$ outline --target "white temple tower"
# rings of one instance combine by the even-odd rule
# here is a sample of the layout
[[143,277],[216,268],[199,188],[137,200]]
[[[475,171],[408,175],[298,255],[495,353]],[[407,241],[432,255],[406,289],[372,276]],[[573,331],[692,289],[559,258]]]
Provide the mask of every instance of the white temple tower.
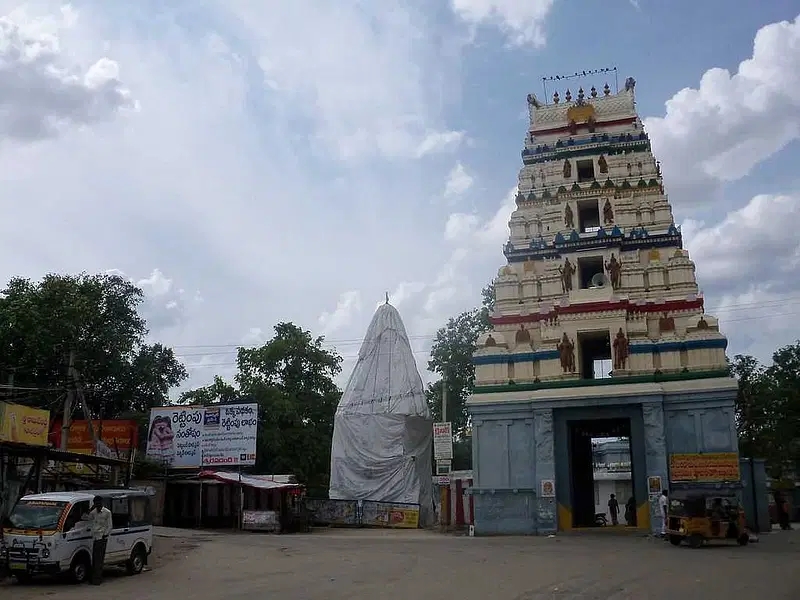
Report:
[[403,322],[397,310],[387,302],[378,308],[369,326],[358,356],[358,360],[339,403],[335,417],[331,456],[331,475],[329,495],[331,499],[368,500],[379,502],[420,504],[420,525],[429,525],[433,515],[432,452],[432,421],[422,382]]
[[496,301],[491,330],[477,339],[475,388],[467,404],[473,420],[476,528],[480,532],[533,533],[581,527],[593,517],[594,503],[584,489],[592,484],[591,469],[574,462],[586,447],[579,437],[630,436],[640,526],[660,527],[647,491],[676,482],[669,461],[680,455],[682,463],[713,453],[731,469],[729,478],[738,480],[738,452],[734,416],[736,381],[728,377],[725,351],[727,343],[715,317],[706,314],[695,276],[695,266],[685,249],[664,188],[660,168],[636,110],[633,77],[617,94],[606,88],[556,94],[547,105],[528,95],[530,122],[523,151],[515,210],[509,219],[510,237],[503,250],[507,260],[495,280]]

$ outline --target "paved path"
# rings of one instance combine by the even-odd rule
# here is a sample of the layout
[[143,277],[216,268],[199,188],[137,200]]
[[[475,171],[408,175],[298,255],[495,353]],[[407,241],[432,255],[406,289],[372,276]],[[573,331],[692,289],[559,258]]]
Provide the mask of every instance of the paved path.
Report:
[[193,600],[249,600],[268,597],[286,600],[416,600],[457,598],[461,600],[634,600],[754,599],[787,600],[800,598],[800,532],[781,532],[763,536],[760,542],[747,547],[675,548],[659,540],[627,536],[579,535],[544,538],[466,538],[426,532],[324,530],[305,535],[268,535],[239,533],[163,532],[158,538],[153,570],[135,577],[109,576],[105,584],[98,588],[51,583],[11,587],[14,600],[27,600],[53,594],[61,600],[90,600],[111,597],[134,597],[138,600],[174,600],[176,592]]

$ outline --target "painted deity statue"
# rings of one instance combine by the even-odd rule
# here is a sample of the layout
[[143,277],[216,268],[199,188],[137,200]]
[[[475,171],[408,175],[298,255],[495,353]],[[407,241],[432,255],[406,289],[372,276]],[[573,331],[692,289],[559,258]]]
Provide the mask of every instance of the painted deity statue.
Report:
[[569,258],[565,258],[565,262],[564,265],[559,267],[559,271],[561,275],[562,287],[563,293],[569,293],[573,288],[572,278],[576,271],[576,269],[569,260]]
[[629,342],[622,329],[620,328],[613,343],[614,355],[614,360],[613,367],[615,370],[624,369],[630,353]]
[[616,290],[621,286],[621,269],[622,271],[621,263],[616,258],[613,252],[610,259],[605,265],[606,269],[608,272],[610,281],[613,289]]
[[609,200],[607,198],[603,208],[604,224],[614,224],[614,215],[612,206]]
[[557,347],[563,372],[568,373],[566,372],[575,373],[575,363],[574,344],[568,337],[566,331],[562,337],[561,341]]
[[574,224],[574,215],[572,210],[569,204],[567,204],[565,210],[564,216],[565,226],[569,229],[574,229],[575,225]]

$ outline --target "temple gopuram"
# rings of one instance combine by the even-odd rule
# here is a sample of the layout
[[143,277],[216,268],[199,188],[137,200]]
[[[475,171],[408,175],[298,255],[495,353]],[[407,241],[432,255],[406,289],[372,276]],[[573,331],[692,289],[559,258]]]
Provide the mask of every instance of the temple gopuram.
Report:
[[544,533],[593,526],[595,505],[592,478],[591,439],[616,436],[629,439],[637,528],[659,531],[662,523],[656,502],[662,491],[687,482],[737,485],[739,464],[734,412],[737,382],[728,375],[725,352],[727,343],[716,318],[705,313],[695,274],[695,265],[686,251],[663,185],[661,169],[636,110],[634,78],[628,78],[623,89],[614,92],[609,88],[556,92],[546,104],[528,95],[530,122],[523,151],[515,209],[509,221],[510,236],[503,250],[507,261],[494,280],[496,299],[491,331],[480,336],[474,358],[476,377],[468,407],[472,417],[476,533]]

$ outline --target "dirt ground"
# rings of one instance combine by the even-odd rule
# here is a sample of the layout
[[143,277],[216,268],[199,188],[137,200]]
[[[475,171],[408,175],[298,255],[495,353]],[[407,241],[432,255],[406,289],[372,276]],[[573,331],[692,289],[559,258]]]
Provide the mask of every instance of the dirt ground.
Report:
[[54,596],[64,600],[118,597],[173,600],[177,593],[192,600],[249,600],[268,597],[295,600],[383,599],[538,600],[706,599],[710,597],[734,600],[768,597],[772,600],[800,598],[800,531],[775,532],[746,547],[722,546],[698,549],[676,548],[658,539],[605,534],[520,538],[471,538],[420,531],[318,530],[306,535],[279,535],[164,531],[156,538],[151,570],[133,577],[108,572],[103,587],[76,586],[44,580],[25,587],[10,583],[0,586],[0,596],[21,600]]

